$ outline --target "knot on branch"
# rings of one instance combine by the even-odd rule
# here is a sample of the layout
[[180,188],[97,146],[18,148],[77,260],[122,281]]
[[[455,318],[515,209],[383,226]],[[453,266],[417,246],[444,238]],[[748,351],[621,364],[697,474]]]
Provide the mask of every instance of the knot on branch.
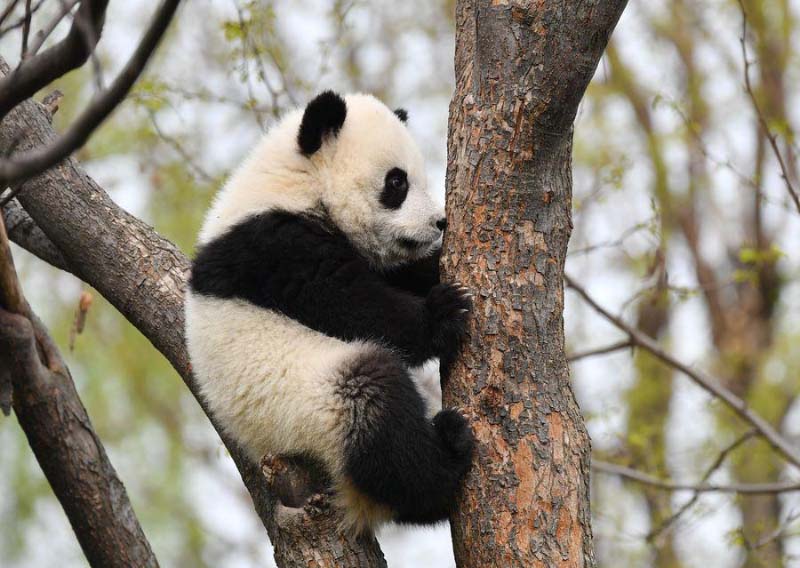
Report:
[[56,89],[51,92],[42,99],[41,103],[47,112],[49,122],[52,123],[52,118],[58,110],[62,99],[64,95],[60,90]]
[[262,474],[270,491],[277,499],[275,514],[275,519],[282,530],[319,530],[320,525],[335,526],[341,522],[341,516],[332,505],[331,481],[321,464],[306,456],[277,456],[268,454],[262,458],[260,465]]

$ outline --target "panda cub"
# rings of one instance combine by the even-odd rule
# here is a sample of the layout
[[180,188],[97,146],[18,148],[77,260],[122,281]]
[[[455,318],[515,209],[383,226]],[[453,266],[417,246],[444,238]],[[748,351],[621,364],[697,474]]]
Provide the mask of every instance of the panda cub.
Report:
[[345,528],[362,532],[388,520],[419,524],[434,523],[448,517],[461,482],[470,466],[474,443],[467,421],[454,410],[442,410],[433,417],[410,373],[430,359],[452,360],[464,335],[471,297],[461,285],[438,283],[438,253],[446,219],[427,191],[423,158],[406,127],[405,110],[392,111],[372,96],[360,94],[341,96],[328,90],[272,128],[215,198],[201,230],[186,297],[186,338],[194,375],[216,420],[256,462],[265,454],[306,456],[322,464],[331,480],[335,503],[343,512]]

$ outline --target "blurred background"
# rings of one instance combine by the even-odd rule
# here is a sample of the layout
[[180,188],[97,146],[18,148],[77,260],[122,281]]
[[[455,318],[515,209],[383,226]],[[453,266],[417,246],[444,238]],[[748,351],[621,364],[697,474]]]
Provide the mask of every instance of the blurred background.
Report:
[[[573,235],[566,270],[604,306],[625,318],[687,364],[708,371],[796,442],[800,433],[800,215],[789,197],[775,151],[780,152],[788,178],[797,186],[797,128],[800,123],[800,0],[631,0],[580,108],[575,127]],[[191,254],[203,212],[227,174],[279,115],[325,88],[372,92],[392,106],[408,108],[412,130],[428,159],[431,185],[443,200],[448,106],[453,87],[454,1],[192,0],[182,8],[155,60],[135,91],[76,157],[119,203]],[[234,466],[191,395],[163,357],[101,297],[79,281],[14,248],[26,296],[59,342],[88,411],[163,566],[247,567],[272,565],[269,543]],[[626,338],[567,291],[566,330],[575,390],[587,421],[595,457],[680,482],[744,483],[795,479],[797,475],[705,392],[650,356],[623,347],[604,355],[579,356]],[[800,566],[800,500],[793,494],[752,497],[647,487],[598,471],[592,481],[595,544],[601,567],[707,568]],[[0,420],[0,565],[14,567],[85,567],[87,563],[13,416]],[[416,529],[388,527],[378,536],[391,567],[454,567],[447,527]],[[136,44],[156,1],[111,2],[97,62],[106,80],[114,75]],[[55,125],[68,124],[97,88],[90,64],[57,83],[64,95]],[[20,41],[14,29],[0,39],[0,50],[13,66]],[[93,297],[82,333],[75,329],[81,294]]]

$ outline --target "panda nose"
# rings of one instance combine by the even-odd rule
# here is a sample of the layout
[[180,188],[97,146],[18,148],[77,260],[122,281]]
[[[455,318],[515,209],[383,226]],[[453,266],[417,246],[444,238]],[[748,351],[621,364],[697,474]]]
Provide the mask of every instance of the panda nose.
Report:
[[436,226],[440,231],[444,231],[446,227],[447,223],[446,218],[443,217],[436,221]]

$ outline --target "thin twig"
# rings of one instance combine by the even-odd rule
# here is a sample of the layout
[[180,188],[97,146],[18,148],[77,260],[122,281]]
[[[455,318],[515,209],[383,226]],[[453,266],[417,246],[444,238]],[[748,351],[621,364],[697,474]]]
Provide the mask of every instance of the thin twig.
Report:
[[[4,28],[0,29],[0,37],[3,37],[7,33],[15,29],[22,27],[25,23],[26,15],[24,15]],[[33,5],[30,11],[33,16],[46,1],[44,0],[40,0],[35,4]],[[18,1],[14,0],[8,10],[8,13],[4,13],[4,16],[0,19],[0,23],[5,20],[8,15],[12,12]]]
[[587,291],[570,277],[566,273],[564,277],[568,286],[576,292],[598,313],[621,330],[628,334],[630,339],[636,346],[644,348],[663,362],[681,372],[692,380],[699,386],[720,400],[744,420],[754,427],[769,444],[796,466],[800,467],[800,453],[791,443],[760,415],[752,411],[745,402],[716,380],[702,371],[696,370],[681,362],[665,351],[653,340],[602,307],[589,295]]
[[606,346],[573,354],[567,357],[568,362],[574,362],[584,358],[611,353],[617,351],[634,346],[633,342],[629,340],[624,340]]
[[[734,441],[721,451],[713,462],[706,470],[700,480],[700,484],[705,484],[708,480],[722,465],[730,454],[748,440],[758,433],[755,430],[751,429],[735,439]],[[695,492],[691,499],[686,502],[675,512],[656,527],[650,531],[646,537],[647,541],[651,542],[657,538],[685,513],[686,511],[696,503],[700,496],[700,492]]]
[[64,134],[49,144],[28,151],[22,155],[0,160],[0,184],[9,185],[38,174],[61,161],[83,145],[94,131],[123,100],[144,69],[160,40],[164,34],[182,0],[164,0],[158,9],[139,45],[124,68],[115,80],[108,88],[97,95],[94,100],[75,121]]
[[74,21],[85,38],[85,43],[89,51],[89,55],[92,65],[96,88],[101,92],[104,83],[102,73],[102,68],[98,57],[94,48],[98,43],[100,35],[100,31],[93,21],[83,13],[79,12],[75,17]]
[[752,550],[757,550],[783,537],[787,530],[789,525],[800,518],[800,512],[796,511],[790,514],[780,526],[779,526],[773,531],[763,536],[754,544],[748,546]]
[[582,248],[569,251],[568,256],[573,257],[590,253],[603,248],[616,248],[622,246],[627,239],[642,230],[650,227],[656,218],[652,217],[642,222],[638,223],[627,229],[615,240],[592,244]]
[[61,8],[57,14],[53,17],[43,29],[36,33],[36,37],[28,52],[29,56],[33,56],[39,51],[46,40],[52,33],[65,16],[70,13],[80,0],[69,0],[69,2],[61,1]]
[[184,160],[195,173],[199,177],[206,183],[212,183],[215,179],[197,163],[189,152],[185,149],[180,141],[163,131],[159,125],[156,117],[156,113],[152,111],[148,111],[151,123],[158,137],[162,139],[167,144]]
[[25,5],[25,13],[23,21],[22,32],[21,60],[25,60],[28,55],[28,45],[31,23],[31,0],[26,0]]
[[[243,58],[244,69],[246,76],[246,86],[250,100],[252,104],[252,112],[260,128],[264,130],[265,124],[265,120],[260,110],[256,106],[257,99],[252,85],[248,60],[247,53],[250,47],[249,34],[249,29],[245,20],[243,11],[237,0],[232,0],[236,10],[241,33],[242,54]],[[275,102],[273,97],[273,107]]]
[[13,71],[0,79],[0,119],[18,104],[66,73],[82,65],[88,58],[95,45],[87,46],[85,38],[79,27],[77,16],[90,19],[98,33],[102,30],[103,23],[108,0],[93,0],[92,2],[84,1],[80,3],[76,18],[66,36],[60,41],[40,53],[21,62]]
[[2,25],[15,8],[19,0],[11,0],[3,11],[0,15],[0,28]]
[[735,493],[745,495],[755,495],[774,494],[800,491],[800,481],[790,482],[760,483],[751,484],[743,483],[737,483],[725,485],[704,483],[681,483],[663,479],[628,467],[597,460],[592,461],[592,470],[611,475],[616,475],[640,483],[668,491],[693,491],[699,493],[713,492],[724,493]]
[[779,165],[786,188],[799,213],[800,211],[800,198],[790,179],[789,172],[777,142],[777,135],[772,132],[762,111],[758,103],[751,84],[749,71],[750,67],[746,43],[747,25],[748,20],[746,11],[742,0],[738,0],[742,15],[742,33],[740,40],[742,54],[744,65],[744,78],[746,90],[756,113],[759,122],[769,142],[774,155]]

